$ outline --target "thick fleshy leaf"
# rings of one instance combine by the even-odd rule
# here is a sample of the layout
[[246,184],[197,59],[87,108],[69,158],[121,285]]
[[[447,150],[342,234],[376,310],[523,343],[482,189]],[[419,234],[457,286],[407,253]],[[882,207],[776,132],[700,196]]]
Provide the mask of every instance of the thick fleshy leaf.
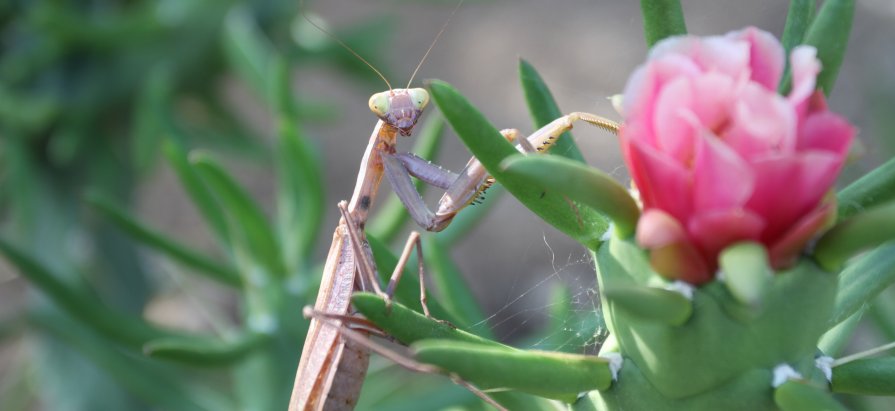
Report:
[[164,147],[164,152],[168,161],[178,178],[181,185],[189,196],[220,244],[229,250],[230,242],[229,230],[224,212],[200,178],[198,174],[189,163],[186,152],[175,141],[167,140]]
[[544,220],[589,248],[594,248],[600,243],[600,237],[608,225],[599,214],[587,208],[579,209],[579,213],[575,213],[573,209],[561,195],[532,186],[526,179],[507,174],[500,167],[501,162],[511,156],[519,153],[478,110],[473,107],[458,91],[448,84],[440,81],[432,81],[429,85],[433,99],[463,142],[480,161],[492,176],[527,207]]
[[269,222],[261,209],[227,172],[215,161],[207,155],[196,153],[189,158],[193,167],[214,194],[222,208],[227,211],[229,219],[234,246],[244,250],[241,254],[252,259],[260,266],[265,267],[267,271],[264,275],[283,276],[285,271],[278,244]]
[[886,396],[895,396],[895,357],[887,357],[885,358],[868,358],[854,361],[834,367],[831,388],[833,392],[863,395]]
[[275,102],[275,97],[271,75],[274,71],[274,62],[275,50],[273,45],[263,32],[254,19],[251,10],[247,7],[233,7],[224,21],[224,49],[231,64],[243,78],[253,89],[257,96],[274,106]]
[[512,157],[503,163],[505,171],[509,174],[529,179],[531,183],[545,190],[552,190],[573,200],[597,210],[612,220],[620,237],[627,237],[633,235],[640,212],[637,205],[626,189],[610,176],[597,169],[582,164],[576,161],[550,155],[538,156]]
[[817,86],[829,95],[835,82],[844,57],[853,19],[855,4],[855,0],[825,0],[822,5],[816,17],[809,28],[805,36],[804,42],[817,48],[819,58],[822,64],[822,70],[817,80]]
[[541,351],[518,350],[513,348],[456,341],[427,339],[413,344],[411,348],[416,358],[421,361],[454,373],[482,389],[498,388],[516,390],[571,402],[575,401],[579,393],[594,390],[605,390],[612,384],[612,375],[609,361],[600,357]]
[[741,303],[753,309],[758,309],[771,282],[773,272],[769,265],[768,255],[764,246],[758,243],[748,242],[735,244],[725,249],[719,256],[720,267],[724,276],[724,283],[733,296]]
[[202,337],[171,337],[148,341],[143,347],[143,353],[151,357],[189,365],[209,367],[219,367],[228,366],[241,360],[253,351],[262,347],[264,343],[268,341],[268,336],[257,334],[249,334],[232,341],[227,341]]
[[787,56],[793,48],[802,43],[805,34],[812,20],[815,8],[816,0],[790,0],[790,3],[782,38],[782,43]]
[[276,155],[278,187],[277,194],[277,228],[285,262],[292,272],[300,271],[302,265],[307,265],[317,242],[323,220],[324,191],[321,177],[322,173],[319,153],[300,128],[290,82],[291,67],[281,60],[278,65],[275,88],[279,91],[277,110],[279,126]]
[[839,355],[852,338],[856,329],[860,323],[866,309],[863,305],[859,310],[849,317],[832,327],[822,335],[818,342],[818,349],[828,356],[835,357]]
[[0,239],[0,253],[33,285],[39,289],[56,304],[85,324],[108,338],[131,346],[138,349],[146,342],[154,339],[180,336],[179,334],[157,328],[145,322],[141,318],[129,316],[102,305],[92,296],[78,291],[62,281],[46,267],[24,251],[4,240]]
[[139,242],[156,250],[174,260],[188,267],[195,269],[195,272],[205,276],[210,279],[226,284],[237,287],[241,286],[242,280],[233,268],[212,259],[191,248],[172,239],[138,221],[126,211],[113,203],[111,199],[94,192],[87,196],[88,203],[108,220]]
[[[368,226],[367,230],[386,243],[390,243],[395,240],[398,234],[407,222],[411,220],[405,206],[397,196],[390,196]],[[418,127],[419,131],[416,137],[416,141],[411,152],[425,159],[435,159],[439,150],[444,128],[444,120],[439,114],[433,114]],[[414,184],[418,192],[422,195],[428,187],[420,180],[416,180]]]
[[[519,75],[529,111],[536,130],[542,127],[563,115],[546,84],[532,65],[524,59],[519,60]],[[575,142],[570,132],[565,132],[556,139],[550,153],[584,163],[584,157]]]
[[643,320],[675,326],[685,323],[690,317],[693,311],[692,302],[679,292],[653,287],[631,286],[613,286],[602,289],[603,297],[629,313]]
[[839,288],[836,299],[835,309],[830,319],[830,326],[837,324],[852,315],[863,306],[895,281],[895,244],[888,244],[879,248],[848,265],[839,276]]
[[409,308],[400,302],[394,301],[387,308],[385,300],[381,297],[371,293],[360,292],[352,295],[352,303],[357,310],[378,327],[403,344],[408,345],[423,339],[442,339],[468,342],[481,345],[503,345],[462,330],[447,322],[434,318],[427,317],[420,313]]
[[644,33],[647,45],[650,46],[667,37],[677,35],[682,35],[687,33],[683,12],[680,1],[676,0],[641,0],[640,3],[643,16]]
[[837,194],[840,218],[846,218],[866,209],[874,207],[895,199],[895,157],[849,185]]
[[41,331],[46,331],[73,347],[111,375],[115,375],[115,380],[129,391],[149,403],[163,409],[174,411],[221,411],[234,410],[232,402],[222,394],[202,387],[153,361],[140,356],[129,355],[116,349],[105,340],[99,338],[95,335],[85,332],[67,319],[41,312],[31,314],[31,320]]
[[821,265],[828,270],[833,271],[838,270],[848,259],[862,251],[895,239],[895,202],[891,202],[866,211],[838,224],[820,238],[814,251],[814,256]]
[[778,387],[774,392],[774,399],[776,404],[784,411],[815,411],[819,410],[832,411],[847,411],[847,409],[835,400],[830,393],[826,392],[819,388],[802,381],[789,380]]

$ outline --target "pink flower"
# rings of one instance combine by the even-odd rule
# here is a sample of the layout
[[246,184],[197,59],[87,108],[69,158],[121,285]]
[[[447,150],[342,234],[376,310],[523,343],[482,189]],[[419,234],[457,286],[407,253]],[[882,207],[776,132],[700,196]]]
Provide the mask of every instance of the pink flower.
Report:
[[646,63],[637,69],[627,83],[623,101],[624,123],[620,132],[624,157],[643,202],[644,213],[638,223],[637,241],[651,252],[652,265],[662,275],[699,285],[712,279],[718,266],[718,254],[726,247],[738,241],[758,241],[767,246],[773,267],[780,268],[792,262],[814,234],[825,226],[835,209],[825,198],[842,166],[855,130],[844,118],[828,110],[822,94],[815,91],[815,81],[820,68],[814,47],[800,46],[791,51],[792,89],[786,97],[775,92],[784,70],[784,50],[776,38],[764,31],[751,27],[719,37],[677,37],[664,40],[653,48]]

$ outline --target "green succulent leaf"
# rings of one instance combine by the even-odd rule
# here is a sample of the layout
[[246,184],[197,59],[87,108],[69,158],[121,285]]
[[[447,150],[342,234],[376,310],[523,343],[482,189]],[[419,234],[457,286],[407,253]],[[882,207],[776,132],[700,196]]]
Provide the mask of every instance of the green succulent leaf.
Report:
[[221,264],[197,251],[168,237],[138,221],[125,210],[117,205],[108,197],[97,192],[90,192],[86,198],[87,202],[105,218],[136,240],[149,247],[188,267],[195,269],[197,273],[204,275],[208,278],[231,286],[238,287],[242,286],[242,281],[237,272],[227,265]]
[[230,400],[220,393],[199,386],[185,379],[167,367],[140,356],[129,355],[114,348],[108,341],[86,332],[67,319],[51,314],[38,312],[32,315],[31,319],[38,327],[72,346],[115,378],[115,381],[140,398],[163,409],[174,411],[225,411],[234,409]]
[[782,38],[782,42],[788,56],[791,50],[796,46],[801,44],[811,22],[814,14],[816,1],[812,0],[791,0],[788,11]]
[[462,330],[447,322],[427,317],[409,308],[400,302],[394,301],[387,308],[385,300],[381,297],[371,293],[360,292],[352,295],[352,302],[355,308],[369,320],[403,344],[408,345],[423,339],[443,339],[468,342],[481,345],[503,345]]
[[724,250],[719,257],[720,266],[724,274],[724,283],[733,296],[741,303],[751,308],[758,308],[771,282],[773,272],[769,265],[767,250],[762,244],[749,242],[734,245]]
[[164,153],[170,165],[176,174],[183,188],[187,193],[219,242],[229,250],[230,244],[229,230],[224,212],[209,190],[202,181],[197,173],[189,163],[186,153],[175,141],[167,140],[164,147]]
[[846,408],[836,401],[829,393],[802,381],[789,380],[778,387],[774,393],[774,399],[777,405],[784,411],[846,411]]
[[865,250],[878,246],[895,238],[895,200],[868,210],[836,225],[819,239],[814,251],[814,255],[819,264],[829,271],[837,271],[852,257]]
[[269,341],[269,336],[255,333],[249,333],[231,341],[227,341],[205,337],[171,337],[152,340],[147,342],[143,347],[143,353],[151,357],[190,365],[208,367],[219,367],[228,366],[238,362],[254,351],[263,347],[265,343]]
[[865,306],[863,306],[850,316],[837,324],[824,333],[819,340],[818,347],[824,354],[831,356],[835,356],[839,354],[852,337],[866,310]]
[[224,49],[231,65],[236,68],[241,77],[253,88],[257,96],[269,103],[275,103],[273,89],[270,75],[273,71],[274,60],[276,53],[274,46],[262,31],[253,17],[251,9],[247,7],[235,7],[230,10],[224,22]]
[[[548,124],[563,115],[546,84],[533,66],[523,58],[519,60],[519,75],[528,108],[534,124],[534,128],[538,129]],[[585,161],[581,152],[570,132],[564,132],[556,141],[551,149],[551,153],[581,162]]]
[[633,235],[640,212],[638,206],[625,188],[604,172],[572,160],[550,155],[531,155],[522,157],[516,156],[503,162],[503,166],[507,174],[524,179],[544,190],[551,190],[594,209],[610,218],[615,225],[619,237],[626,238]]
[[429,85],[433,99],[463,142],[481,162],[488,172],[522,203],[548,223],[590,248],[594,248],[600,243],[600,237],[605,230],[607,225],[604,219],[592,210],[582,209],[577,213],[562,196],[533,186],[526,179],[506,173],[500,168],[501,162],[511,156],[519,153],[484,117],[480,112],[476,109],[455,89],[447,83],[433,80]]
[[692,302],[678,292],[652,287],[618,285],[604,288],[603,295],[606,300],[614,303],[632,315],[644,320],[676,326],[685,323],[690,317],[693,311]]
[[878,206],[895,199],[895,157],[852,183],[838,193],[837,198],[839,206],[839,219],[847,218],[865,210]]
[[856,312],[895,281],[895,244],[890,244],[881,247],[860,258],[859,260],[848,265],[839,276],[839,290],[836,297],[835,309],[830,320],[830,325],[838,324]]
[[321,178],[323,174],[317,150],[304,134],[299,125],[289,82],[290,66],[280,60],[276,77],[279,94],[277,107],[279,124],[276,158],[278,177],[277,203],[279,240],[283,247],[283,257],[291,272],[296,272],[308,264],[322,227],[325,201],[323,183]]
[[805,35],[804,43],[817,48],[817,55],[823,67],[817,79],[817,87],[822,90],[825,94],[829,95],[834,85],[845,54],[852,25],[855,5],[854,0],[825,0]]
[[15,246],[6,240],[0,238],[0,253],[32,284],[39,289],[55,303],[80,321],[107,337],[111,339],[138,349],[146,342],[154,339],[179,336],[178,334],[160,329],[150,325],[139,318],[122,314],[98,303],[94,297],[78,291],[62,281],[46,267],[26,252]]
[[838,393],[881,396],[895,396],[895,357],[886,357],[884,358],[867,358],[846,363],[833,368],[832,391]]
[[640,3],[643,16],[644,33],[647,45],[651,47],[660,40],[670,36],[687,34],[686,26],[683,11],[679,0],[641,0]]
[[215,161],[205,154],[195,153],[189,158],[195,170],[218,200],[221,207],[228,212],[231,230],[231,235],[235,236],[233,244],[244,251],[243,255],[248,256],[268,270],[267,274],[275,276],[282,276],[285,272],[281,258],[279,245],[268,221],[262,210],[226,171]]
[[609,361],[600,357],[542,351],[517,350],[512,348],[458,341],[427,339],[412,344],[411,349],[418,360],[438,367],[456,374],[482,389],[498,388],[515,390],[574,403],[580,393],[593,390],[605,390],[612,384],[612,377]]

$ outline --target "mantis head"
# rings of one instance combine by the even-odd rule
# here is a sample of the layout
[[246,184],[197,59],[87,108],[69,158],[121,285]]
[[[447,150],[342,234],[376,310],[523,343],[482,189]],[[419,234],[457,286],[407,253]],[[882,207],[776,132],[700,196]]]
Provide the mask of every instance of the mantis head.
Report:
[[369,101],[369,107],[376,115],[386,123],[399,131],[402,136],[409,136],[411,131],[429,100],[429,96],[426,90],[421,88],[414,88],[412,89],[395,89],[374,94]]

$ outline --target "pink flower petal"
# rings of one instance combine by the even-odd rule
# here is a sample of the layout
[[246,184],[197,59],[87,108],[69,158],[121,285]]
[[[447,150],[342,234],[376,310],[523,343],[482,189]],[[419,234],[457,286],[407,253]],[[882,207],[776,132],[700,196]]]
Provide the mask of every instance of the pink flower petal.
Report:
[[748,84],[740,95],[734,110],[730,127],[721,137],[746,159],[766,155],[770,152],[792,152],[796,146],[796,135],[797,123],[795,113],[793,109],[786,100],[772,91],[763,89],[753,84]]
[[710,210],[739,207],[746,203],[753,191],[754,183],[753,173],[748,164],[740,156],[737,152],[714,136],[704,132],[698,141],[695,160],[693,166],[693,183],[694,209],[700,212]]
[[776,269],[786,268],[794,263],[797,258],[804,250],[809,241],[816,236],[819,232],[833,223],[836,217],[836,208],[835,195],[831,195],[831,201],[822,204],[796,222],[790,230],[785,233],[773,244],[769,248],[769,255],[772,267]]
[[823,197],[832,185],[842,165],[842,157],[833,153],[821,151],[812,151],[786,156],[769,157],[753,163],[756,177],[755,192],[747,204],[747,208],[764,217],[768,224],[767,228],[762,235],[762,241],[767,244],[773,242],[789,229],[793,223],[806,213],[810,212]]
[[700,284],[711,280],[713,271],[708,268],[699,252],[689,240],[683,226],[669,214],[653,209],[645,212],[641,217],[638,223],[636,238],[639,244],[650,251],[650,259],[651,265],[655,271],[664,277],[671,279],[678,279],[694,284]]
[[751,79],[769,90],[776,90],[777,86],[780,81],[784,67],[785,52],[781,44],[772,34],[754,27],[748,27],[740,31],[729,33],[726,37],[748,42],[750,46],[749,59],[749,66],[751,70]]
[[649,209],[661,204],[661,209],[678,218],[688,215],[691,210],[691,176],[689,172],[668,156],[652,147],[641,143],[628,137],[629,128],[623,128],[620,137],[622,144],[623,155],[632,177],[639,190],[644,209]]
[[[623,101],[625,119],[653,119],[654,102],[658,93],[666,83],[677,78],[695,76],[699,74],[699,69],[692,61],[680,56],[671,56],[638,68],[626,84]],[[636,138],[652,140],[655,133],[651,122],[644,128],[645,134],[636,136]]]
[[749,50],[749,44],[744,41],[738,41],[720,36],[713,36],[701,38],[694,36],[679,36],[666,39],[656,44],[651,51],[649,57],[650,61],[660,61],[670,57],[685,56],[697,64],[703,72],[717,71],[732,77],[736,77],[744,73],[748,74]]
[[694,215],[688,222],[687,228],[691,237],[703,253],[709,259],[708,263],[712,268],[717,267],[718,254],[725,248],[734,243],[748,240],[757,241],[760,237],[762,231],[765,227],[765,221],[758,215],[748,210],[740,208],[733,208],[724,210],[704,211]]
[[694,140],[697,124],[693,124],[693,114],[688,109],[693,103],[691,85],[688,79],[683,76],[666,85],[659,93],[655,105],[654,119],[656,140],[656,147],[664,152],[681,164],[690,164],[694,155]]
[[693,112],[703,126],[718,135],[729,125],[732,108],[737,98],[738,86],[731,77],[715,72],[711,72],[692,79],[693,95],[699,96],[699,99],[689,98]]
[[842,117],[829,111],[825,111],[808,116],[805,120],[799,132],[798,144],[798,150],[824,150],[844,156],[848,153],[849,147],[853,139],[856,132],[855,128]]
[[800,114],[804,114],[804,104],[813,93],[815,89],[817,75],[820,71],[821,65],[819,61],[816,57],[816,49],[812,46],[802,45],[794,48],[791,53],[790,58],[790,62],[792,69],[792,87],[788,99],[797,109]]

